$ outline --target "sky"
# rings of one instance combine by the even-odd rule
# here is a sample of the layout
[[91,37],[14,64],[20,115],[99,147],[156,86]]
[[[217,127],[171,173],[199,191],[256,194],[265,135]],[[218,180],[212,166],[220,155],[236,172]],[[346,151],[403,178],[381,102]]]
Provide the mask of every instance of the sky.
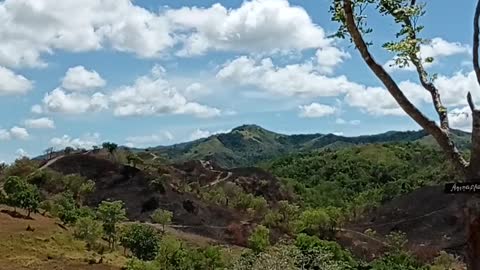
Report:
[[[405,115],[371,72],[348,41],[330,38],[339,26],[330,20],[329,7],[331,1],[283,0],[214,1],[208,0],[81,0],[0,0],[0,161],[9,162],[21,156],[36,156],[48,148],[62,149],[67,146],[87,148],[109,141],[133,147],[143,147],[174,144],[228,131],[241,124],[256,124],[279,133],[331,133],[352,136],[398,130],[418,130],[418,126]],[[434,57],[435,62],[426,65],[430,74],[439,74],[435,82],[449,111],[452,128],[470,130],[470,116],[465,97],[469,90],[480,103],[480,89],[472,72],[471,55],[474,0],[457,1],[437,0],[428,2],[425,15],[419,22],[425,26],[422,37],[431,40],[420,49],[421,58]],[[429,115],[434,116],[429,95],[419,84],[416,74],[411,68],[397,68],[390,65],[395,56],[382,49],[382,43],[394,40],[397,27],[389,17],[379,16],[372,12],[367,18],[374,31],[365,38],[373,42],[371,49],[377,61],[385,66],[411,101]]]

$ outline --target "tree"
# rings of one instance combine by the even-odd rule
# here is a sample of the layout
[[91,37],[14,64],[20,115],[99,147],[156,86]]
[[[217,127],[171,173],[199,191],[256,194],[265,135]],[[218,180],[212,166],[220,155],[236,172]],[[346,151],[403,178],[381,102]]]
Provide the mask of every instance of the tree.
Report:
[[256,253],[261,252],[267,248],[270,244],[270,233],[269,229],[262,225],[258,225],[248,239],[248,244],[251,249]]
[[107,149],[107,150],[113,158],[114,155],[114,152],[117,150],[118,146],[117,144],[110,142],[104,142],[102,145],[103,148]]
[[33,185],[29,184],[27,184],[25,189],[20,192],[20,207],[26,210],[27,210],[27,216],[30,217],[31,213],[34,212],[34,213],[38,212],[38,210],[40,203],[40,194],[37,187]]
[[100,237],[102,236],[103,232],[102,224],[98,221],[95,220],[91,217],[80,217],[75,223],[74,232],[74,236],[86,242],[89,248],[93,248],[97,242]]
[[130,164],[135,168],[139,165],[143,164],[144,162],[138,155],[134,154],[130,154],[127,156],[127,160],[128,164]]
[[162,225],[162,231],[165,232],[165,226],[170,224],[172,220],[173,214],[171,211],[160,209],[158,209],[154,211],[154,212],[151,216],[151,217],[153,221],[154,222]]
[[88,195],[94,192],[96,187],[95,184],[96,183],[92,180],[87,180],[86,182],[82,183],[79,189],[78,196],[79,203],[82,204],[84,201],[87,195]]
[[72,147],[69,146],[65,147],[64,152],[65,155],[67,155],[72,153],[76,150]]
[[20,192],[25,189],[27,184],[26,181],[19,177],[15,176],[11,176],[6,179],[6,180],[3,187],[4,190],[6,195],[6,200],[5,200],[7,205],[14,207],[14,211],[16,211],[16,207],[20,207],[21,202],[20,201]]
[[159,247],[159,239],[155,229],[148,225],[142,224],[132,224],[127,226],[121,235],[120,239],[120,243],[126,248],[127,248],[132,252],[134,256],[142,260],[150,261],[154,259],[158,253]]
[[6,194],[6,203],[14,208],[18,207],[27,210],[29,218],[32,212],[37,212],[40,202],[40,195],[37,187],[31,184],[27,183],[25,179],[19,177],[13,176],[9,176],[5,182],[4,186],[4,190]]
[[[480,110],[476,108],[470,92],[466,98],[472,113],[472,145],[470,151],[470,159],[468,162],[457,148],[452,138],[447,108],[443,104],[439,91],[434,82],[436,76],[429,74],[425,67],[425,63],[430,63],[435,60],[431,57],[423,58],[420,54],[420,46],[429,42],[418,36],[424,27],[418,24],[419,18],[425,14],[424,8],[426,4],[411,0],[334,0],[331,9],[333,15],[332,20],[341,24],[336,36],[342,38],[349,36],[354,45],[369,68],[383,84],[402,109],[418,124],[433,137],[464,180],[470,182],[480,182]],[[401,67],[410,66],[414,67],[421,85],[431,96],[432,102],[438,118],[438,124],[423,113],[414,105],[400,88],[398,84],[382,65],[376,61],[369,48],[369,43],[365,41],[364,35],[373,31],[367,25],[365,13],[372,5],[380,14],[392,17],[399,26],[399,30],[396,34],[397,40],[385,43],[382,47],[395,54],[395,64]],[[467,261],[468,269],[480,269],[480,233],[476,232],[480,222],[480,214],[475,197],[466,206],[466,219],[469,224],[467,234]],[[478,0],[474,18],[473,53],[473,66],[479,85],[480,81],[479,45],[480,41],[479,34],[480,1]]]
[[48,148],[44,150],[44,154],[46,155],[47,159],[51,159],[53,157],[54,149],[55,148],[52,147]]
[[115,247],[117,236],[118,223],[123,221],[127,219],[126,216],[126,212],[122,201],[115,201],[111,202],[107,201],[102,201],[97,210],[97,216],[103,223],[104,234],[105,234],[108,240],[110,249],[114,249]]
[[60,194],[55,198],[52,208],[52,214],[59,218],[65,224],[74,224],[78,217],[78,213],[75,201],[71,192],[67,191]]

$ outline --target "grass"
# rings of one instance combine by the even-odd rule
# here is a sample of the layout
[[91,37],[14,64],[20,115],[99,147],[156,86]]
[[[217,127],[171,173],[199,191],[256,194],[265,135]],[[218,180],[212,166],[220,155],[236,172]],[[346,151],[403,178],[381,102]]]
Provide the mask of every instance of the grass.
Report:
[[[83,241],[79,241],[74,238],[69,230],[65,230],[56,224],[56,220],[39,215],[33,214],[31,220],[19,218],[15,218],[5,213],[0,213],[0,269],[90,269],[109,270],[120,269],[125,263],[127,259],[116,252],[100,255],[92,251],[87,250]],[[103,264],[89,264],[89,262],[98,262],[103,255]],[[34,231],[26,231],[29,226]],[[4,207],[0,207],[0,209],[7,209]]]

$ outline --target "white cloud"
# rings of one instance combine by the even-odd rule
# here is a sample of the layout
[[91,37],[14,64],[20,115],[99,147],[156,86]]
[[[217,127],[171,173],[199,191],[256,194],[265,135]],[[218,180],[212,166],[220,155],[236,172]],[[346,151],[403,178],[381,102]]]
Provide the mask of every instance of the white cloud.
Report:
[[20,148],[16,150],[16,153],[17,157],[21,158],[23,157],[27,157],[29,156],[27,152],[24,149]]
[[[450,42],[438,37],[437,38],[433,38],[429,44],[425,44],[420,46],[419,56],[424,60],[429,57],[433,57],[435,62],[429,63],[424,63],[424,66],[427,68],[439,62],[441,58],[442,58],[459,54],[464,54],[469,52],[470,48],[469,46],[456,42]],[[395,59],[391,59],[383,66],[389,71],[401,70],[414,71],[415,67],[410,63],[408,67],[401,68],[395,65]]]
[[[386,89],[379,87],[368,87],[362,86],[360,87],[350,89],[345,98],[346,103],[350,106],[359,108],[365,112],[374,115],[393,115],[402,116],[407,114],[401,109],[396,101]],[[410,81],[401,81],[399,86],[412,103],[418,106],[431,101],[431,98],[426,90],[421,86]]]
[[10,140],[11,139],[10,132],[8,130],[4,129],[0,129],[0,141]]
[[173,140],[174,136],[169,132],[168,131],[164,131],[157,134],[155,134],[144,136],[134,136],[126,138],[127,143],[126,145],[130,147],[136,147],[155,146],[155,144],[162,144]]
[[350,120],[348,121],[342,118],[337,118],[336,120],[336,124],[343,125],[347,124],[354,125],[358,125],[362,122],[359,120]]
[[24,94],[30,90],[31,90],[33,86],[33,82],[25,78],[24,76],[16,74],[11,70],[0,66],[0,95],[9,95]]
[[47,53],[52,53],[56,50],[64,50],[73,52],[97,50],[108,44],[116,50],[131,52],[143,57],[154,57],[159,55],[168,48],[174,45],[175,41],[169,30],[169,24],[165,17],[133,4],[130,0],[107,0],[103,1],[91,0],[78,1],[34,0],[7,0],[0,3],[0,19],[2,42],[0,46],[0,65],[17,67],[22,66],[37,67],[46,65],[40,55]]
[[456,108],[452,110],[448,113],[450,124],[452,128],[458,129],[466,131],[471,131],[472,129],[472,117],[470,108],[467,106],[459,108]]
[[299,116],[301,117],[312,118],[318,118],[326,116],[335,114],[338,110],[334,107],[317,103],[312,103],[309,105],[303,105],[299,106],[300,112]]
[[338,136],[342,136],[345,134],[342,132],[335,132],[331,134]]
[[321,70],[328,74],[332,73],[333,72],[333,68],[342,63],[345,58],[349,58],[350,56],[348,53],[341,50],[335,47],[325,47],[327,48],[318,49],[316,52],[316,60]]
[[318,73],[313,65],[309,64],[295,64],[282,67],[275,66],[270,58],[265,58],[259,62],[246,56],[242,56],[224,65],[222,69],[217,74],[217,78],[230,83],[237,83],[241,85],[251,86],[255,86],[276,95],[310,97],[335,96],[346,92],[350,89],[359,87],[359,85],[351,82],[344,76],[332,77],[328,77]]
[[42,106],[38,104],[36,104],[31,107],[31,112],[37,114],[42,114],[43,112]]
[[186,7],[178,9],[163,8],[160,12],[151,11],[137,5],[132,0],[85,0],[81,1],[31,0],[6,0],[0,3],[0,35],[2,39],[0,46],[0,65],[11,67],[43,67],[48,64],[41,58],[45,54],[52,54],[59,50],[74,52],[92,51],[104,48],[111,48],[118,51],[133,53],[143,58],[161,57],[180,47],[179,55],[194,55],[203,54],[211,50],[270,53],[273,52],[325,48],[330,46],[332,40],[327,38],[323,29],[313,23],[305,9],[290,5],[287,0],[261,0],[245,1],[240,7],[229,9],[218,3],[208,8]]
[[26,127],[34,129],[54,129],[55,127],[54,121],[48,118],[44,117],[40,118],[34,119],[29,119],[25,120],[25,123],[24,123]]
[[29,138],[29,134],[27,130],[25,128],[17,127],[19,126],[15,126],[11,128],[9,132],[12,139],[18,139],[25,140]]
[[287,50],[297,50],[326,47],[330,45],[331,40],[327,39],[323,29],[313,23],[307,12],[302,7],[291,6],[287,0],[255,0],[245,1],[238,9],[228,9],[218,3],[209,8],[186,7],[176,10],[167,11],[166,15],[175,27],[188,33],[183,38],[184,47],[178,54],[183,55],[194,55],[203,54],[210,50],[226,50],[244,52],[267,52]]
[[62,81],[62,87],[67,90],[74,91],[86,91],[105,86],[106,82],[96,71],[92,70],[87,70],[82,66],[77,66],[68,69]]
[[219,109],[211,107],[194,102],[189,101],[170,84],[164,77],[164,69],[157,66],[152,69],[151,74],[138,78],[133,85],[121,87],[112,93],[111,97],[114,107],[114,115],[119,116],[152,115],[175,114],[184,114],[193,115],[197,117],[205,118],[217,116],[221,113]]
[[88,133],[78,138],[72,138],[72,137],[68,135],[64,135],[61,137],[55,137],[50,140],[50,143],[53,147],[58,148],[74,147],[75,148],[83,148],[88,149],[100,143],[100,135],[97,133]]
[[476,101],[480,101],[480,87],[478,83],[474,72],[472,71],[466,74],[459,72],[450,77],[442,75],[438,77],[435,83],[439,90],[442,98],[446,106],[450,106],[467,105],[467,101],[466,97],[468,92],[471,92]]
[[43,101],[44,111],[54,112],[58,113],[77,114],[89,112],[95,112],[104,110],[108,108],[108,98],[103,94],[98,92],[91,95],[86,95],[78,93],[66,93],[62,88],[56,88],[51,92],[44,95]]
[[212,91],[204,85],[200,83],[193,83],[188,86],[187,86],[183,92],[184,95],[189,98],[195,98],[207,95],[211,93]]
[[232,130],[219,130],[212,132],[211,132],[207,130],[197,129],[193,131],[189,138],[191,140],[195,140],[203,138],[206,138],[213,135],[220,134],[228,133]]

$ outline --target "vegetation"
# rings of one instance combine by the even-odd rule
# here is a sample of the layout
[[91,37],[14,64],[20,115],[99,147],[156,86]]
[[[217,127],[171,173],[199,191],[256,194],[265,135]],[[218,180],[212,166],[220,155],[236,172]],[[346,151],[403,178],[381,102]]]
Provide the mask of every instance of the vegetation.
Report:
[[160,209],[158,209],[154,211],[154,212],[151,216],[151,217],[153,221],[154,222],[162,225],[162,230],[165,231],[165,226],[170,224],[172,221],[173,214],[171,211]]
[[37,212],[39,205],[40,201],[40,195],[38,190],[36,186],[27,183],[25,179],[15,176],[11,176],[6,179],[3,187],[6,197],[4,200],[6,204],[15,208],[22,208],[28,211],[28,218],[32,212]]
[[118,227],[119,223],[126,220],[126,212],[124,208],[124,205],[122,201],[115,201],[111,202],[107,201],[103,201],[98,207],[97,212],[97,216],[103,223],[103,227],[104,233],[108,240],[109,246],[113,250],[117,241],[117,237]]
[[120,242],[124,248],[128,248],[132,252],[134,256],[141,260],[149,261],[154,259],[158,253],[159,247],[159,239],[155,229],[150,226],[142,224],[132,224],[126,226],[121,234],[120,238]]
[[79,239],[84,240],[89,248],[94,248],[99,240],[103,234],[103,229],[102,224],[98,221],[89,216],[84,216],[86,217],[81,217],[76,220],[74,227],[74,236]]

